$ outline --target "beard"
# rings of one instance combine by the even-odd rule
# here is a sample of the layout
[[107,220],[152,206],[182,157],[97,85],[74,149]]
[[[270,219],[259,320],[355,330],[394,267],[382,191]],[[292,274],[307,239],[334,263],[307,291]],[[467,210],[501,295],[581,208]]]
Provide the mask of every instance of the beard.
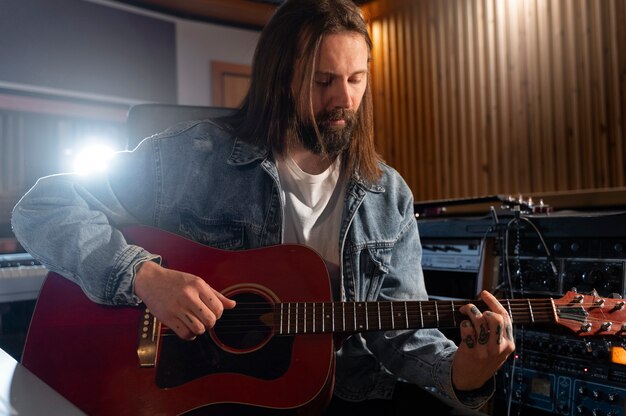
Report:
[[[354,111],[339,108],[329,111],[325,111],[316,115],[317,127],[320,133],[318,137],[314,127],[309,123],[305,123],[300,126],[300,132],[303,146],[315,154],[326,156],[330,159],[334,159],[349,147],[356,124],[356,115]],[[346,122],[344,125],[338,126],[332,125],[331,122],[342,119]]]

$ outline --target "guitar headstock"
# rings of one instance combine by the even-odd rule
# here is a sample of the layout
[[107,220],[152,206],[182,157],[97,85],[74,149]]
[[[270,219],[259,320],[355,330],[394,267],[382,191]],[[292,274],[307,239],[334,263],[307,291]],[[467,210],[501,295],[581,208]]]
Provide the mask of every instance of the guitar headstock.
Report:
[[626,300],[618,298],[603,297],[594,291],[590,294],[581,294],[574,291],[569,291],[561,298],[554,301],[557,324],[558,323],[565,326],[580,336],[601,336],[612,335],[626,337]]

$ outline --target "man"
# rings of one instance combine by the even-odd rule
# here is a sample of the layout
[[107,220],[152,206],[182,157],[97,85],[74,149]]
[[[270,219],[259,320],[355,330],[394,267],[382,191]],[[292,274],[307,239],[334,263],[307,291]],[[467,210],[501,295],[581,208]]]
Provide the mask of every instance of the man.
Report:
[[[92,301],[112,305],[136,305],[143,302],[161,322],[183,339],[192,340],[214,326],[224,311],[238,306],[198,276],[160,266],[158,254],[127,243],[119,228],[137,223],[158,227],[214,247],[237,250],[287,243],[306,244],[319,252],[326,262],[336,301],[423,300],[428,298],[420,265],[421,251],[411,192],[399,174],[380,160],[374,149],[371,94],[368,69],[372,44],[360,11],[351,0],[286,0],[262,32],[256,51],[250,89],[241,107],[228,119],[184,123],[143,141],[134,151],[118,153],[109,174],[96,176],[58,175],[40,179],[15,207],[12,220],[15,234],[25,248],[52,270],[79,284]],[[467,318],[460,326],[461,343],[458,347],[437,330],[372,331],[348,337],[337,352],[336,384],[329,414],[344,407],[367,409],[370,402],[391,399],[400,382],[430,388],[457,405],[476,410],[487,402],[494,389],[494,374],[514,350],[509,314],[492,295],[485,292],[481,296],[490,310],[481,313],[473,304],[460,308]]]

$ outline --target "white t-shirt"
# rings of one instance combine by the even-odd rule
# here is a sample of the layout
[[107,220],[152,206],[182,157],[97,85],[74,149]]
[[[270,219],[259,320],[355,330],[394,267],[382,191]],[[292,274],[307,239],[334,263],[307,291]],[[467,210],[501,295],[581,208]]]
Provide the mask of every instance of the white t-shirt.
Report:
[[340,182],[340,163],[339,159],[326,170],[320,174],[314,175],[302,171],[291,157],[287,156],[284,160],[276,160],[285,203],[284,212],[284,243],[293,243],[306,245],[316,250],[324,259],[331,278],[334,294],[338,293],[340,270],[339,236],[344,202],[343,186]]

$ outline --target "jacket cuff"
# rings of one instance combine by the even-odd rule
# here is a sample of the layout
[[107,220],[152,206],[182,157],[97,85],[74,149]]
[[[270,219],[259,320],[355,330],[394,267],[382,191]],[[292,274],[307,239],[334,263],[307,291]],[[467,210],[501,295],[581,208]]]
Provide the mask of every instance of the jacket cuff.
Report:
[[108,280],[106,292],[113,305],[130,305],[137,306],[143,301],[135,295],[134,288],[136,273],[140,264],[147,261],[154,261],[160,264],[162,259],[159,255],[153,254],[138,246],[129,245],[121,255],[113,268],[112,276]]

